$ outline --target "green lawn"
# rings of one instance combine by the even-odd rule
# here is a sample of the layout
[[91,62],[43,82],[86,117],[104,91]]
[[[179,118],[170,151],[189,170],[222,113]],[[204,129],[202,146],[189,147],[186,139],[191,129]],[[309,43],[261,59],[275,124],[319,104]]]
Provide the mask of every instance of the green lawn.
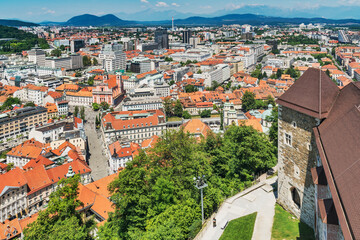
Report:
[[253,234],[254,226],[257,214],[256,212],[233,220],[229,222],[222,235],[219,240],[251,240]]
[[272,240],[315,240],[313,229],[306,224],[300,221],[291,214],[282,208],[280,205],[276,204],[275,209],[275,214],[273,226],[272,231]]

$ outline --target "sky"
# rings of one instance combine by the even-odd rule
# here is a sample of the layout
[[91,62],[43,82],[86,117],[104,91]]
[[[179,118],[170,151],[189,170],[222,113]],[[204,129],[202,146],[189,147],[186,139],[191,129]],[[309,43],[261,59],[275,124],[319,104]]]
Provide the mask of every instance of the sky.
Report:
[[318,8],[322,6],[340,7],[345,6],[360,6],[360,0],[270,0],[186,0],[0,0],[0,19],[18,19],[35,22],[48,21],[65,21],[74,16],[87,13],[97,15],[102,15],[111,13],[121,17],[121,12],[134,13],[150,9],[160,11],[174,10],[178,12],[187,13],[192,13],[196,15],[205,14],[210,14],[222,10],[227,10],[238,9],[250,5],[254,6],[259,5],[264,5],[283,8],[284,9],[311,9]]

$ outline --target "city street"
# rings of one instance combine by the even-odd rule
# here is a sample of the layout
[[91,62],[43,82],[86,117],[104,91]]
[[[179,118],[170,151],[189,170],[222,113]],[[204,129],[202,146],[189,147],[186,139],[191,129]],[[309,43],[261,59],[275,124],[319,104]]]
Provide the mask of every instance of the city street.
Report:
[[95,122],[96,116],[100,112],[95,112],[91,109],[88,106],[85,110],[86,120],[85,127],[84,125],[86,135],[88,139],[89,157],[88,161],[89,165],[92,170],[92,176],[94,181],[102,178],[108,175],[108,165],[106,156],[104,152],[103,143],[100,132],[95,130]]

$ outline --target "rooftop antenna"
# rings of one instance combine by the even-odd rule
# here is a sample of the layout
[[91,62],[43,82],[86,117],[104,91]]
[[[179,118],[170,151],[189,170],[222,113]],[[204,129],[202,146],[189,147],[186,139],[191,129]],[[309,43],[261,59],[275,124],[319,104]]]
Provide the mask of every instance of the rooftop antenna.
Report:
[[172,17],[172,31],[174,31],[174,17]]

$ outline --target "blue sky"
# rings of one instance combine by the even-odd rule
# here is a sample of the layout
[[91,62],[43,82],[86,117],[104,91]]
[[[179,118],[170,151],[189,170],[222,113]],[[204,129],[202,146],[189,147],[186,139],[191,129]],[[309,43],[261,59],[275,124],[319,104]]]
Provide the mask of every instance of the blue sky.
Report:
[[[46,20],[57,21],[64,21],[73,16],[88,13],[98,15],[102,15],[110,13],[121,13],[121,12],[132,13],[150,9],[161,11],[170,10],[174,10],[178,12],[200,14],[209,14],[220,10],[224,10],[238,9],[248,5],[265,5],[283,8],[291,10],[298,9],[304,10],[318,8],[322,6],[330,6],[334,7],[349,6],[360,6],[360,0],[270,0],[202,0],[45,0],[0,0],[0,19],[19,19],[37,22]],[[121,18],[121,14],[116,14]]]

